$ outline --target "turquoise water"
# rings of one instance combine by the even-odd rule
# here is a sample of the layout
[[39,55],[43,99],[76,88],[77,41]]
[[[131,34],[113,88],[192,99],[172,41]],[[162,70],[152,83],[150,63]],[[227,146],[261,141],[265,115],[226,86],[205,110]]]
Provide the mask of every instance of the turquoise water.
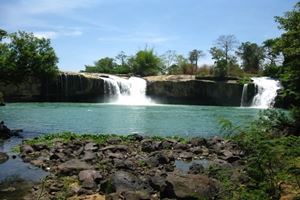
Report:
[[5,106],[0,108],[0,120],[4,120],[8,127],[15,129],[23,129],[25,134],[33,135],[43,133],[49,133],[63,131],[72,131],[80,133],[103,133],[126,134],[137,133],[145,135],[178,135],[186,137],[220,135],[220,130],[218,120],[221,117],[226,118],[239,125],[244,125],[248,122],[256,118],[259,110],[251,108],[229,107],[200,106],[180,105],[129,106],[106,104],[76,103],[9,103]]

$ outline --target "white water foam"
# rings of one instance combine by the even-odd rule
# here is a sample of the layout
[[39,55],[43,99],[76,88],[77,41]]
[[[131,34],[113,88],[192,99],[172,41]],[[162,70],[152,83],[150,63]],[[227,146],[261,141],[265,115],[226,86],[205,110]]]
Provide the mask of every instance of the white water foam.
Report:
[[262,108],[269,108],[274,106],[276,95],[277,97],[277,89],[278,91],[281,87],[281,85],[279,81],[268,77],[255,77],[251,78],[256,86],[257,86],[258,91],[256,95],[254,97],[252,102],[251,107]]
[[117,98],[112,98],[112,100],[110,103],[114,104],[125,105],[151,105],[155,103],[151,100],[151,99],[146,96],[146,87],[147,85],[145,80],[141,78],[135,77],[131,77],[128,79],[126,79],[115,76],[110,75],[108,78],[103,78],[104,82],[104,90],[105,94],[112,96],[114,96]]

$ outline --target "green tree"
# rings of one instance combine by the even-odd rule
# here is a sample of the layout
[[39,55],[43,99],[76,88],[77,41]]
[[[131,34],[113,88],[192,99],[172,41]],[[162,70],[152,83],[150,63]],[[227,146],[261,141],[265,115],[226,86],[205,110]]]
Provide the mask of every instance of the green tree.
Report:
[[146,49],[144,50],[138,51],[131,61],[132,65],[133,73],[141,76],[145,76],[156,75],[160,73],[162,68],[162,62],[161,58],[154,54],[153,49]]
[[264,52],[265,62],[264,66],[263,75],[268,76],[275,78],[278,78],[280,71],[279,72],[280,68],[279,66],[282,62],[282,57],[279,50],[278,49],[277,45],[278,41],[278,38],[274,39],[269,39],[263,42],[263,46]]
[[105,57],[100,59],[94,63],[94,66],[85,66],[86,68],[86,72],[90,72],[105,73],[113,73],[114,70],[117,65],[114,61],[114,59],[113,58]]
[[[52,47],[49,39],[35,37],[32,33],[28,33],[20,31],[16,33],[9,34],[5,37],[8,37],[8,41],[4,42],[1,41],[0,53],[0,79],[6,82],[11,82],[17,84],[27,80],[32,77],[41,79],[42,80],[54,77],[58,74],[58,70],[57,65],[58,59]],[[3,34],[6,31],[0,31],[3,38]]]
[[215,76],[222,77],[224,77],[228,75],[232,64],[236,64],[236,57],[230,53],[234,51],[238,42],[235,36],[233,35],[222,35],[215,41],[215,46],[211,48],[209,52],[212,56],[212,58],[215,62],[214,69]]
[[243,42],[239,48],[238,47],[237,55],[241,58],[242,62],[242,66],[245,72],[256,73],[261,69],[262,62],[264,58],[264,53],[263,48],[259,46],[255,43],[247,42],[244,43]]
[[198,65],[198,60],[201,59],[199,58],[204,56],[204,55],[203,51],[195,49],[189,52],[189,58],[188,56],[191,65],[193,66],[192,72],[193,74],[196,73]]
[[300,25],[300,1],[295,6],[293,10],[285,13],[284,17],[276,17],[276,21],[280,24],[279,28],[285,31],[278,40],[277,44],[282,53],[284,58],[282,67],[281,68],[281,72],[280,79],[284,89],[280,93],[281,101],[285,106],[290,108],[295,107],[294,117],[295,117],[297,122],[298,130],[300,129]]

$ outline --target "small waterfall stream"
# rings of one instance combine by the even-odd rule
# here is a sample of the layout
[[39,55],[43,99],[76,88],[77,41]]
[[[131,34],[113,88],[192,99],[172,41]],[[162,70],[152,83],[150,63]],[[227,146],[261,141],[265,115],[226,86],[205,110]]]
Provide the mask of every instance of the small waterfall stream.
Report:
[[112,99],[111,103],[123,105],[146,105],[153,104],[153,102],[150,98],[146,97],[146,82],[144,79],[136,77],[131,77],[128,79],[126,79],[115,76],[110,75],[109,77],[103,77],[104,83],[104,93],[107,95],[117,97]]
[[248,94],[248,84],[244,84],[243,87],[242,95],[241,100],[241,102],[240,106],[243,107],[247,106],[247,101],[248,97],[247,92]]
[[252,101],[251,107],[262,108],[269,108],[274,106],[276,95],[277,97],[277,89],[278,91],[281,87],[281,85],[279,81],[268,77],[253,77],[255,78],[251,78],[256,86],[257,86],[258,91],[256,95],[254,97]]

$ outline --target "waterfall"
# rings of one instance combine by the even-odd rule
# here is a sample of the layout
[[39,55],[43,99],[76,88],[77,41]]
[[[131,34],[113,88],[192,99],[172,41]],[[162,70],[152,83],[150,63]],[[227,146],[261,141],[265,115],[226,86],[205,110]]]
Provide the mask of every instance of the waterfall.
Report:
[[273,106],[275,102],[275,99],[277,95],[277,90],[281,88],[281,85],[279,81],[268,77],[254,77],[256,78],[251,78],[256,86],[258,90],[257,94],[254,97],[252,101],[251,107],[264,108],[269,108]]
[[153,104],[152,100],[147,97],[146,96],[146,82],[144,79],[136,77],[131,77],[128,79],[126,79],[115,76],[110,75],[109,77],[102,77],[104,81],[104,93],[108,96],[112,96],[117,98],[113,99],[112,99],[111,103],[125,105],[146,105]]
[[242,95],[241,99],[241,103],[240,106],[242,107],[247,106],[247,101],[248,97],[247,92],[248,94],[248,84],[244,84],[243,87]]

